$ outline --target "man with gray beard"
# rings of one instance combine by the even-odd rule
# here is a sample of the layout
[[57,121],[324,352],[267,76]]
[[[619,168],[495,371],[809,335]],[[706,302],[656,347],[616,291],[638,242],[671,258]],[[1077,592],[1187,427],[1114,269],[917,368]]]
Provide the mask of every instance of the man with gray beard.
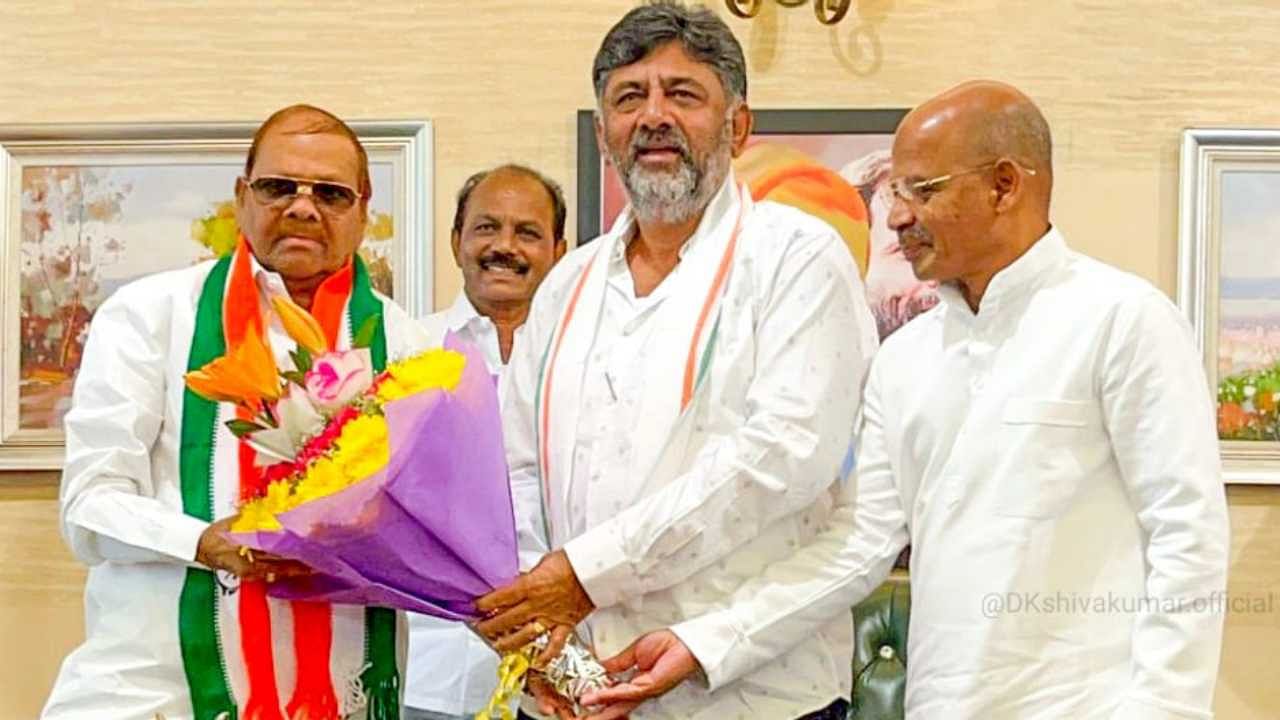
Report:
[[[504,427],[522,555],[541,558],[525,575],[476,602],[489,617],[477,627],[502,650],[513,650],[550,631],[549,657],[576,626],[602,659],[617,654],[643,633],[667,628],[668,656],[700,677],[631,712],[636,718],[844,718],[849,695],[852,630],[846,608],[777,662],[742,675],[737,661],[757,651],[691,620],[723,602],[768,565],[789,557],[827,524],[858,407],[861,384],[878,339],[853,258],[832,226],[790,207],[753,199],[733,178],[730,160],[742,150],[752,127],[742,49],[725,24],[710,11],[666,0],[635,8],[609,31],[594,61],[597,142],[622,176],[630,204],[608,233],[570,253],[548,274],[535,299],[505,379]],[[541,710],[568,717],[569,709],[535,687]],[[609,708],[606,717],[619,717],[630,709]],[[768,623],[768,608],[754,621]]]

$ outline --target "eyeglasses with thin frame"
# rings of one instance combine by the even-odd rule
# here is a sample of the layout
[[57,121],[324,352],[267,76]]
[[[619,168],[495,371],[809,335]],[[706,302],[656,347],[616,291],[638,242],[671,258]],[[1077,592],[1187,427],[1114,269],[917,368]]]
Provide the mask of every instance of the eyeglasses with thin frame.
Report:
[[352,208],[363,195],[356,189],[340,182],[306,180],[281,176],[261,176],[251,181],[247,178],[241,178],[249,186],[258,202],[268,206],[284,206],[300,195],[309,195],[320,209],[335,213],[342,213]]
[[[938,190],[941,186],[958,177],[983,171],[993,167],[1006,158],[1002,158],[973,167],[919,181],[911,182],[901,177],[894,178],[889,181],[889,187],[894,197],[910,204],[921,205],[928,201],[930,193]],[[1032,176],[1037,175],[1036,170],[1015,161],[1011,161],[1018,167]]]

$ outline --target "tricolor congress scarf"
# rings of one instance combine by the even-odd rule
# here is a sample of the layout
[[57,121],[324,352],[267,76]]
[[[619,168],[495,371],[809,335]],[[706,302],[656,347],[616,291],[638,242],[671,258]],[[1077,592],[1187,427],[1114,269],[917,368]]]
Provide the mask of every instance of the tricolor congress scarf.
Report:
[[[332,641],[331,609],[327,603],[291,601],[296,680],[292,695],[282,709],[277,685],[270,611],[263,583],[241,582],[238,591],[239,637],[248,689],[241,708],[233,697],[224,649],[221,645],[218,583],[212,571],[189,567],[179,601],[179,624],[181,648],[195,720],[295,720],[337,720],[340,707],[329,667]],[[248,247],[242,236],[234,253],[217,262],[202,287],[187,368],[194,371],[241,342],[250,327],[266,338]],[[180,474],[184,513],[212,522],[215,456],[231,449],[216,447],[218,404],[198,396],[188,389],[184,393],[181,435]],[[368,273],[358,257],[319,286],[311,310],[335,348],[346,309],[349,333],[377,315],[377,332],[370,348],[375,371],[381,371],[386,365],[386,340],[381,301],[373,294]],[[365,609],[365,667],[358,680],[371,720],[392,720],[400,718],[394,611],[383,608]],[[235,449],[239,474],[239,496],[242,501],[259,493],[266,486],[260,469],[254,464],[254,450],[241,441]]]
[[[746,186],[736,186],[730,177],[725,188],[710,204],[697,231],[704,237],[682,258],[680,275],[669,278],[671,292],[650,322],[655,342],[671,343],[646,364],[643,387],[652,389],[641,398],[643,425],[629,431],[634,451],[631,466],[616,471],[650,478],[658,466],[679,453],[674,442],[700,393],[716,346],[721,308],[745,220],[755,207]],[[635,223],[627,208],[607,235],[596,242],[600,247],[580,271],[543,352],[535,395],[536,436],[542,489],[544,530],[553,548],[567,542],[564,491],[572,472],[574,441],[588,358],[594,344],[604,304],[610,258],[627,242]]]

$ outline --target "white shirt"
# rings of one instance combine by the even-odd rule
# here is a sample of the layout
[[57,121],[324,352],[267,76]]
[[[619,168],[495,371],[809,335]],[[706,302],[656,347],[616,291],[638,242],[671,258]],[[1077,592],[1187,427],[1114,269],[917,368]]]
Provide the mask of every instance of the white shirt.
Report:
[[[448,309],[428,315],[421,321],[432,344],[438,346],[442,344],[446,333],[452,332],[461,339],[479,348],[483,354],[490,372],[500,377],[505,369],[505,364],[502,359],[497,328],[490,318],[478,312],[463,291],[459,291],[455,300]],[[513,347],[521,336],[521,328],[517,328],[513,338]]]
[[[710,687],[687,683],[631,713],[635,718],[792,718],[819,709],[849,694],[852,635],[847,606],[776,663],[728,683],[723,678],[722,640],[679,625],[707,611],[772,562],[787,556],[820,531],[830,514],[835,478],[851,437],[863,376],[876,346],[876,331],[853,260],[832,227],[791,208],[764,201],[747,214],[724,296],[715,352],[706,381],[709,394],[692,418],[694,433],[688,462],[671,478],[628,472],[646,393],[679,392],[679,376],[655,387],[645,384],[646,367],[658,353],[686,352],[688,339],[657,336],[652,330],[669,297],[664,288],[685,271],[695,247],[738,214],[730,176],[687,245],[685,259],[647,298],[636,298],[628,269],[620,254],[609,259],[607,286],[583,376],[571,469],[549,477],[551,547],[564,547],[580,581],[598,608],[585,622],[598,657],[612,656],[645,631],[673,626],[706,669]],[[626,214],[610,234],[567,255],[549,274],[534,300],[523,345],[512,356],[504,405],[504,431],[526,567],[544,551],[534,402],[544,355],[573,286],[602,243],[631,236]]]
[[[213,262],[149,276],[121,288],[97,309],[76,383],[72,407],[66,418],[66,456],[60,494],[62,534],[76,557],[90,566],[85,589],[86,641],[65,659],[42,717],[48,720],[149,719],[162,712],[169,720],[191,720],[191,704],[179,646],[178,601],[188,565],[193,567],[198,541],[208,523],[183,513],[178,460],[185,375],[200,292]],[[382,296],[389,360],[424,349],[426,342],[419,325],[393,302]],[[333,606],[334,653],[354,643],[355,652],[363,654],[363,607]],[[268,308],[268,338],[282,367],[294,346]],[[267,295],[287,293],[281,277],[262,268],[254,259],[252,266],[263,304]],[[234,497],[214,495],[216,519],[234,514]],[[277,646],[277,672],[292,660],[292,643]],[[288,699],[289,687],[281,686],[282,703]]]
[[[1169,300],[1146,282],[1069,250],[1055,229],[992,280],[975,315],[954,287],[941,288],[942,303],[890,336],[874,362],[866,390],[856,480],[836,516],[857,528],[850,534],[839,526],[769,574],[781,578],[798,563],[825,566],[824,577],[804,578],[789,617],[752,630],[745,642],[792,643],[814,626],[825,608],[847,607],[880,582],[910,532],[912,593],[906,711],[911,720],[1089,719],[1140,720],[1210,718],[1221,640],[1229,532],[1210,392],[1186,322]],[[768,587],[748,587],[723,609],[701,620],[708,628],[726,625],[770,598]]]
[[[473,714],[486,706],[497,680],[498,657],[478,636],[462,624],[409,612],[408,617],[410,636],[408,665],[406,669],[405,706],[450,715]],[[432,346],[442,345],[446,332],[453,332],[461,339],[478,347],[484,354],[488,368],[500,379],[506,366],[502,363],[496,325],[487,317],[479,314],[463,292],[459,293],[451,307],[422,319]],[[516,329],[513,346],[520,340],[520,329]]]
[[[619,462],[624,462],[632,449],[629,442],[612,443],[610,437],[640,421],[638,396],[644,392],[642,373],[636,372],[636,367],[644,362],[654,343],[644,329],[652,322],[656,310],[670,295],[671,283],[662,283],[644,298],[637,298],[633,279],[625,257],[625,245],[619,243],[611,254],[601,322],[593,349],[592,362],[602,369],[598,372],[588,372],[584,381],[583,406],[576,429],[575,444],[576,460],[568,489],[568,512],[566,517],[570,536],[576,537],[590,530],[586,512],[592,484],[599,483],[609,464],[593,451],[600,445],[616,445]],[[680,252],[681,257],[689,246],[687,242]]]

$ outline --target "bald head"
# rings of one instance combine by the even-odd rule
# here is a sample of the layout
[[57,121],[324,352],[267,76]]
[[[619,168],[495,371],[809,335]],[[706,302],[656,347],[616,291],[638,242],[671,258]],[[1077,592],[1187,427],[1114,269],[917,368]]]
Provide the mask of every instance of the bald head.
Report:
[[342,120],[326,110],[307,104],[295,104],[276,111],[255,132],[246,160],[245,177],[253,177],[253,168],[264,139],[273,134],[336,134],[350,140],[356,152],[360,173],[358,189],[365,198],[372,197],[372,187],[368,169],[367,153],[355,132]]
[[1048,229],[1052,174],[1051,144],[1048,124],[1031,99],[1009,85],[984,80],[961,84],[921,104],[903,119],[895,136],[892,155],[896,187],[889,222],[918,278],[948,283],[959,282],[974,309],[991,277],[1026,252]]
[[1048,123],[1034,102],[1020,91],[1006,84],[990,81],[971,81],[952,88],[916,109],[923,115],[949,116],[954,122],[953,127],[969,144],[976,159],[991,159],[1003,156],[1012,158],[1040,172],[1051,173],[1051,138]]
[[966,166],[992,162],[1002,158],[1013,160],[1024,168],[1033,170],[1035,176],[1028,178],[1028,195],[1047,211],[1053,179],[1053,146],[1047,121],[1033,100],[1015,87],[994,81],[971,81],[957,85],[910,111],[899,127],[899,136],[931,148],[935,152]]

